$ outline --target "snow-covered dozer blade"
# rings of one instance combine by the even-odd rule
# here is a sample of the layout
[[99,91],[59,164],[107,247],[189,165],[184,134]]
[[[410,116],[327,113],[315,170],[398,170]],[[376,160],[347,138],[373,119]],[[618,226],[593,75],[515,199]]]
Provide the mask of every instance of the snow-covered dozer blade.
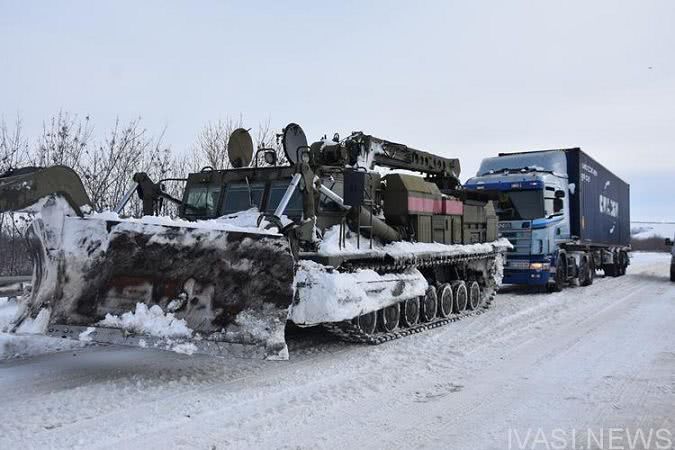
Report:
[[[22,314],[15,324],[15,329],[28,318],[35,319],[44,308],[50,313],[46,332],[53,335],[98,341],[154,347],[191,353],[198,352],[243,356],[260,356],[269,359],[287,359],[288,353],[284,333],[289,307],[293,298],[294,260],[287,240],[281,235],[260,230],[210,225],[149,217],[142,220],[108,220],[104,217],[77,218],[59,213],[63,209],[46,204],[31,226],[31,243],[35,264],[32,294],[25,299]],[[58,203],[59,197],[49,201]]]

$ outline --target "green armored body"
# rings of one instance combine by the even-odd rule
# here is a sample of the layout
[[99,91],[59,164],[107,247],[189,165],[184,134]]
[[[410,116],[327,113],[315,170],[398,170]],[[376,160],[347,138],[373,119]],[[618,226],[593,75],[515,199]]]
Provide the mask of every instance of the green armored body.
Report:
[[[83,203],[76,183],[65,181],[66,187],[51,190],[78,206],[74,214],[64,213],[60,220],[39,219],[33,229],[37,287],[26,309],[26,317],[37,315],[44,308],[51,310],[50,333],[71,337],[96,324],[95,340],[147,345],[149,339],[162,349],[188,340],[200,352],[241,354],[249,348],[259,349],[258,355],[276,359],[288,357],[283,332],[287,321],[303,327],[321,325],[346,340],[377,343],[436,327],[487,308],[500,281],[502,255],[509,243],[497,239],[496,216],[492,202],[481,194],[464,191],[458,181],[460,162],[357,132],[343,139],[321,140],[309,145],[300,126],[291,123],[283,131],[282,142],[289,165],[276,165],[275,152],[261,147],[254,156],[252,141],[244,129],[235,130],[228,146],[234,169],[207,169],[188,175],[182,199],[171,198],[144,174],[136,174],[134,187],[116,209],[120,212],[134,191],[140,195],[146,217],[158,211],[160,202],[167,200],[178,203],[181,221],[147,217],[140,220],[95,214],[78,218]],[[187,335],[153,336],[141,327],[130,329],[121,315],[138,313],[139,303],[186,323]],[[20,209],[50,192],[22,196],[22,203],[5,201],[2,208]],[[3,193],[17,187],[17,177],[7,176],[0,184]],[[84,251],[58,247],[76,238]]]

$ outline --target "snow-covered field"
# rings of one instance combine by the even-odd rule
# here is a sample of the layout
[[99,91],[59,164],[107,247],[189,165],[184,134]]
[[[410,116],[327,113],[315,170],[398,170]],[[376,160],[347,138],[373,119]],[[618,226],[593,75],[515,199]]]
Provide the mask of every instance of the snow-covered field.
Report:
[[654,237],[669,238],[673,239],[675,235],[675,222],[631,222],[631,237],[634,239],[645,239]]
[[[675,435],[675,283],[668,282],[669,254],[635,254],[627,277],[598,279],[593,286],[547,295],[511,288],[499,295],[492,309],[485,314],[421,334],[375,347],[344,344],[307,330],[290,338],[291,361],[281,362],[223,359],[113,346],[89,346],[41,337],[0,337],[0,349],[6,358],[14,352],[24,356],[0,361],[0,448],[338,448],[435,448],[498,449],[515,448],[529,432],[543,431],[539,438],[565,437],[569,448],[573,432],[580,447],[589,431],[608,448],[609,428],[660,432],[661,438]],[[8,321],[15,305],[0,302],[0,321]],[[626,444],[625,431],[613,445]],[[659,448],[653,438],[649,448]]]

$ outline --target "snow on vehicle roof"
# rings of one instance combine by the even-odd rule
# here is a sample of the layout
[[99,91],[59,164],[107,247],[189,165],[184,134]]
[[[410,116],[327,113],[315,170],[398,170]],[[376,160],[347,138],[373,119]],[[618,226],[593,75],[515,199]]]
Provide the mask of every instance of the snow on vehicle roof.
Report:
[[106,211],[98,213],[93,213],[85,218],[89,219],[133,223],[145,225],[153,225],[222,231],[254,233],[279,236],[276,231],[263,229],[267,222],[261,223],[261,227],[257,227],[257,221],[260,214],[256,207],[248,210],[208,220],[189,221],[178,218],[173,218],[166,216],[144,216],[140,218],[132,218],[120,217],[117,213],[110,211]]

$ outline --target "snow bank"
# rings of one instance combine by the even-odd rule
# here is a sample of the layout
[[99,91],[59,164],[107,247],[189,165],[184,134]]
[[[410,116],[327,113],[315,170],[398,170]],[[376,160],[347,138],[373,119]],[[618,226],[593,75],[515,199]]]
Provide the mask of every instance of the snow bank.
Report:
[[22,334],[45,334],[48,326],[51,313],[47,308],[42,308],[34,319],[29,317],[22,321],[18,328],[16,330],[17,333]]
[[655,237],[664,238],[673,238],[675,235],[675,222],[631,222],[631,237],[634,239],[646,239]]
[[355,254],[379,254],[400,257],[412,256],[422,253],[427,254],[432,253],[452,256],[482,253],[490,253],[496,250],[504,250],[512,248],[511,244],[505,237],[490,243],[469,244],[465,245],[432,243],[416,243],[404,241],[394,242],[385,245],[375,239],[373,241],[373,249],[369,249],[369,242],[368,238],[361,237],[361,247],[357,248],[357,239],[356,234],[348,231],[345,244],[341,249],[339,245],[339,234],[340,226],[336,225],[325,232],[324,238],[319,247],[318,253],[324,256],[334,256],[346,253]]
[[173,313],[165,313],[160,306],[154,305],[149,308],[143,303],[137,303],[135,311],[124,313],[121,317],[109,314],[101,321],[96,325],[113,328],[118,328],[134,332],[138,334],[146,334],[158,337],[192,337],[192,331],[187,325],[185,320],[176,318]]
[[46,313],[41,312],[42,316],[30,321],[30,326],[26,325],[24,329],[26,334],[4,333],[8,328],[15,318],[20,307],[16,302],[10,301],[6,298],[0,298],[0,360],[21,357],[27,357],[84,347],[83,343],[71,340],[67,340],[37,335],[25,335],[31,332],[41,328]]

